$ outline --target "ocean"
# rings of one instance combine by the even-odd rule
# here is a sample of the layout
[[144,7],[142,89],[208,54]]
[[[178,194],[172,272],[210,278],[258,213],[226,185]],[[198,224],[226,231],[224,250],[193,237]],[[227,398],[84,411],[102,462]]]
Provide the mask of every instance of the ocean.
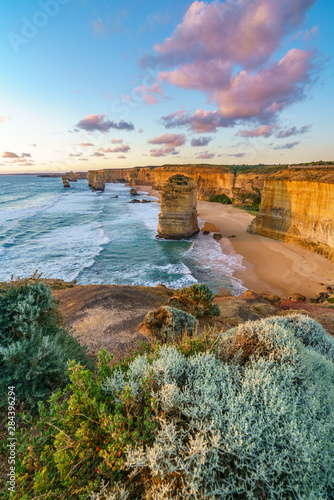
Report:
[[79,180],[68,189],[64,189],[60,178],[40,178],[36,176],[0,176],[0,281],[10,280],[12,275],[16,278],[30,276],[37,270],[46,278],[59,278],[69,281],[76,279],[78,284],[121,284],[155,286],[160,283],[173,288],[179,288],[196,283],[206,283],[215,293],[222,287],[230,290],[233,295],[241,293],[245,290],[241,281],[233,277],[234,270],[242,269],[240,255],[223,255],[219,242],[200,234],[186,240],[176,241],[157,238],[158,215],[161,208],[154,198],[139,189],[139,199],[151,199],[152,203],[131,204],[130,188],[123,184],[106,184],[105,192],[92,192],[86,180]]

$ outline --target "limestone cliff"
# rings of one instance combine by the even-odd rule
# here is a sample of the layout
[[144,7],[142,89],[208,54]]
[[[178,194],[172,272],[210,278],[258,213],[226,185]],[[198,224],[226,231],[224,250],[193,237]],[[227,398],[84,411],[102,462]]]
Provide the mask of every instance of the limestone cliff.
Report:
[[161,212],[159,216],[158,235],[165,238],[178,239],[185,238],[197,233],[199,231],[196,208],[197,200],[197,187],[195,182],[192,178],[180,175],[174,175],[164,183],[161,194]]
[[266,179],[262,193],[262,200],[260,208],[260,212],[250,225],[249,232],[301,245],[325,256],[334,261],[334,169],[323,170],[325,171],[306,169],[295,170],[289,169]]
[[[233,173],[229,168],[224,166],[204,165],[191,165],[164,165],[160,167],[136,167],[128,169],[108,169],[104,170],[105,182],[127,182],[130,186],[143,185],[149,185],[161,190],[164,183],[172,176],[177,174],[181,175],[185,175],[194,179],[197,185],[197,195],[199,200],[209,200],[212,196],[224,194],[229,198],[233,204],[244,205],[259,205],[265,178],[269,176],[271,172],[261,173]],[[89,171],[87,177],[90,184],[93,171]]]

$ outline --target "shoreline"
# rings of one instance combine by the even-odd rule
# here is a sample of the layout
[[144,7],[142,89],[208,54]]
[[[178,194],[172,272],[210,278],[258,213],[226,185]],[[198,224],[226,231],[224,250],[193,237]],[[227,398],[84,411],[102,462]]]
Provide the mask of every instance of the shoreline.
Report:
[[[223,237],[219,242],[225,255],[241,255],[244,270],[235,270],[233,277],[241,280],[245,287],[256,292],[267,291],[274,293],[282,297],[287,297],[296,292],[305,296],[308,300],[329,285],[334,285],[334,263],[326,258],[300,246],[261,236],[247,233],[247,228],[254,217],[243,210],[229,205],[203,201],[197,201],[197,211],[200,219],[212,223],[218,227]],[[151,196],[159,198],[161,194],[149,186],[138,186],[137,189],[147,192]],[[212,232],[206,238],[212,238]]]

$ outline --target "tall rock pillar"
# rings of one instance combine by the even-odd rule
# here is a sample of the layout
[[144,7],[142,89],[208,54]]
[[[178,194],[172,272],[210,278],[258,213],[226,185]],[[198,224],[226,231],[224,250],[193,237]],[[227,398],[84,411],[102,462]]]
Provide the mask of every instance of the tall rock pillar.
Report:
[[94,191],[104,191],[105,189],[105,182],[104,171],[100,172],[101,171],[94,171],[93,174],[91,183],[92,183],[93,192]]
[[168,239],[180,239],[189,237],[199,232],[196,207],[197,203],[197,186],[194,179],[181,175],[174,175],[167,180],[162,189],[161,194],[161,211],[159,215],[159,219],[158,232],[159,236]]

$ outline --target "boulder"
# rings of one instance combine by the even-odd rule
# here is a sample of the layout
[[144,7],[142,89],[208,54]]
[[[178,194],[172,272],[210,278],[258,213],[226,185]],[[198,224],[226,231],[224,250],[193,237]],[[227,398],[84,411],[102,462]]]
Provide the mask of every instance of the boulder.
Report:
[[197,203],[197,186],[194,179],[181,175],[174,175],[167,180],[162,189],[161,194],[161,211],[159,215],[159,219],[158,232],[159,236],[168,239],[180,239],[189,237],[199,232],[196,207]]
[[137,196],[139,195],[136,189],[135,188],[131,188],[130,191],[130,195],[133,196]]
[[214,233],[213,235],[213,239],[217,240],[215,241],[219,241],[221,240],[223,236],[219,233]]
[[218,233],[220,232],[220,228],[219,228],[213,224],[209,222],[205,222],[204,226],[202,227],[201,231],[205,232],[205,231]]
[[144,329],[159,340],[169,340],[179,338],[185,333],[191,335],[195,332],[197,324],[196,318],[192,315],[184,311],[168,306],[163,306],[158,309],[147,314],[142,325]]
[[203,231],[203,235],[209,235],[210,233],[210,231]]
[[133,203],[131,204],[136,203],[140,203],[140,200],[136,199],[131,200],[129,203]]
[[289,301],[290,300],[294,302],[304,302],[306,301],[306,297],[304,295],[297,293],[293,293],[291,297],[289,297]]
[[144,199],[143,198],[142,203],[151,203],[151,200]]

